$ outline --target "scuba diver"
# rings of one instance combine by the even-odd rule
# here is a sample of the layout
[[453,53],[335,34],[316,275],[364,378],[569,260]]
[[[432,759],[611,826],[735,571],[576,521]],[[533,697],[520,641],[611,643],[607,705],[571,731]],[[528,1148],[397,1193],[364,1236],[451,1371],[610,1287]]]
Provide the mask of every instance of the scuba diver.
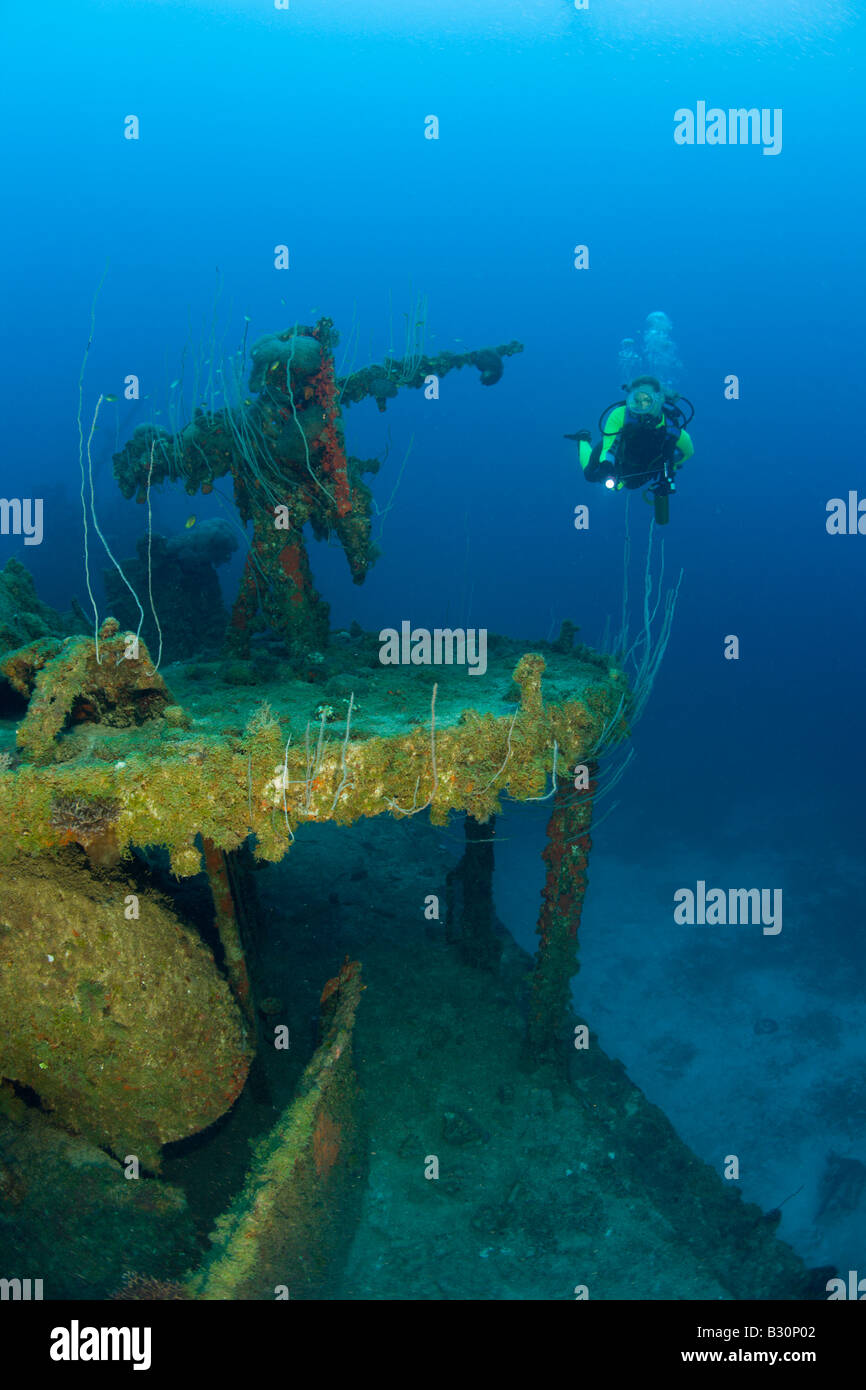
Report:
[[[675,473],[695,451],[685,427],[693,419],[694,409],[686,398],[664,390],[656,376],[636,376],[631,384],[622,388],[627,398],[606,408],[598,422],[603,438],[592,448],[589,429],[565,437],[577,441],[581,466],[588,482],[603,482],[608,489],[647,487],[646,499],[654,504],[656,522],[662,526],[669,521],[669,497],[676,490]],[[689,408],[688,416],[680,404],[681,400]]]

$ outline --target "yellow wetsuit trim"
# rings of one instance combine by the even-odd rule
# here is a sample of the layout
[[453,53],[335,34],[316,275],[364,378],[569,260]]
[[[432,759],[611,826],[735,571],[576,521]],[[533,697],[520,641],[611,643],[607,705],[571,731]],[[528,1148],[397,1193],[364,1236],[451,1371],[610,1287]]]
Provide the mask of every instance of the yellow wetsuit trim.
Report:
[[626,407],[622,406],[611,411],[607,418],[602,435],[601,458],[613,450],[617,438],[625,422]]
[[688,459],[694,455],[694,447],[689,435],[685,430],[681,430],[677,442],[677,447],[682,453],[682,458],[676,462],[677,469]]

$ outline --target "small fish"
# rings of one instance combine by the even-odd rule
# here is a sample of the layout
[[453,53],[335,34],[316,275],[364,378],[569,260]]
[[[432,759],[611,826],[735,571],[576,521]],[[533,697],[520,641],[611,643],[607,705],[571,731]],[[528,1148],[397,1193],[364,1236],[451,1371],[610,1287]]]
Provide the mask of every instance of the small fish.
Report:
[[244,316],[244,321],[248,323],[249,322],[251,321],[250,316]]
[[170,389],[175,389],[179,384],[179,379],[175,379],[170,385]]
[[185,522],[185,529],[191,529],[195,524],[197,519],[195,515],[191,515]]
[[105,402],[109,402],[112,403],[117,402],[118,398],[115,394],[106,394],[103,398]]

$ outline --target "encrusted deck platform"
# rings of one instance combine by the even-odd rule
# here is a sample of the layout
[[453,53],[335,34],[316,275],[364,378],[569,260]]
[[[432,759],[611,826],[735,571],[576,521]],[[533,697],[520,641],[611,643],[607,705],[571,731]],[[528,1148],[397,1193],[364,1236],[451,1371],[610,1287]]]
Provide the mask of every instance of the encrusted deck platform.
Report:
[[200,872],[199,835],[223,851],[237,848],[253,833],[258,857],[277,861],[289,850],[296,826],[310,820],[348,824],[365,815],[409,816],[429,809],[433,823],[443,823],[450,811],[465,811],[482,822],[496,811],[503,792],[516,799],[540,798],[574,777],[574,766],[591,760],[600,746],[627,734],[628,688],[624,675],[586,647],[566,653],[547,643],[530,652],[512,639],[490,637],[484,675],[465,665],[382,666],[375,634],[338,634],[324,656],[315,652],[304,670],[263,654],[259,661],[175,664],[156,674],[145,646],[129,660],[129,639],[109,622],[101,632],[98,664],[93,638],[77,637],[35,645],[3,658],[0,671],[30,703],[18,726],[6,722],[0,752],[6,767],[0,775],[0,863],[79,843],[95,864],[111,864],[130,846],[166,846],[178,877]]

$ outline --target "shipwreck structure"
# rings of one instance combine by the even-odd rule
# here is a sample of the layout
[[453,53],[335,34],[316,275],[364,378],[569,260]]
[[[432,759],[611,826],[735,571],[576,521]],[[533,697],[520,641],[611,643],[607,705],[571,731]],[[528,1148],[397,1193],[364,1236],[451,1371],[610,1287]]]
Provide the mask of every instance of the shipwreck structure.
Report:
[[114,459],[115,474],[123,495],[145,502],[150,488],[165,482],[181,482],[188,494],[211,493],[216,480],[230,474],[240,521],[252,524],[252,537],[228,632],[228,648],[240,657],[249,655],[251,634],[266,627],[282,637],[290,651],[318,650],[327,644],[329,607],[313,586],[303,529],[308,524],[319,541],[335,535],[344,551],[354,583],[362,583],[377,554],[372,541],[372,496],[363,476],[378,471],[379,459],[359,459],[347,454],[341,409],[372,397],[381,412],[399,390],[430,388],[451,372],[467,366],[477,368],[483,385],[494,385],[502,376],[504,359],[523,350],[520,342],[458,354],[446,351],[431,357],[418,351],[338,377],[333,356],[338,337],[331,320],[323,317],[313,326],[298,326],[260,339],[251,349],[250,395],[220,410],[196,407],[192,419],[174,435],[153,425],[141,425]]
[[[2,736],[0,771],[0,1176],[21,1215],[21,1275],[41,1275],[54,1237],[42,1192],[68,1181],[90,1226],[125,1213],[124,1240],[104,1236],[104,1268],[93,1271],[89,1243],[62,1267],[88,1270],[83,1291],[54,1273],[60,1295],[174,1299],[328,1298],[357,1218],[368,1156],[353,1045],[357,1014],[364,1014],[362,962],[348,959],[318,985],[317,1040],[214,1227],[209,1255],[195,1241],[182,1192],[161,1177],[165,1146],[192,1140],[205,1156],[227,1114],[270,1077],[287,1034],[281,1000],[261,997],[255,966],[257,927],[249,860],[282,861],[306,825],[345,827],[383,817],[441,827],[464,816],[466,852],[445,886],[449,932],[484,1004],[502,952],[491,910],[492,833],[504,799],[550,804],[537,959],[514,999],[524,1009],[522,1066],[559,1084],[575,1061],[569,984],[577,965],[577,932],[586,884],[599,759],[629,735],[636,697],[615,659],[574,643],[573,629],[529,652],[510,638],[489,636],[486,674],[470,682],[460,665],[383,667],[377,638],[360,630],[330,636],[327,603],[313,590],[301,529],[338,536],[359,583],[371,562],[369,467],[346,453],[339,407],[371,395],[382,409],[396,392],[470,365],[492,386],[519,345],[387,362],[338,380],[333,365],[333,325],[322,319],[255,345],[250,400],[238,409],[198,413],[179,436],[143,426],[114,461],[121,489],[142,499],[158,481],[177,480],[191,493],[230,473],[241,518],[252,522],[253,537],[227,640],[241,654],[258,626],[279,632],[290,659],[316,648],[314,666],[289,659],[251,686],[231,683],[218,662],[179,661],[158,671],[145,639],[110,617],[95,634],[66,633],[15,563],[0,575]],[[594,1049],[580,1075],[589,1127],[635,1109]],[[781,1297],[807,1287],[804,1271],[767,1234],[756,1237],[753,1267]],[[468,1112],[448,1107],[441,1136],[445,1145],[472,1146],[490,1135]],[[186,884],[204,886],[202,930],[192,925],[177,892]],[[141,1166],[144,1186],[125,1183],[131,1162]],[[695,1186],[695,1208],[705,1201],[711,1175]]]

